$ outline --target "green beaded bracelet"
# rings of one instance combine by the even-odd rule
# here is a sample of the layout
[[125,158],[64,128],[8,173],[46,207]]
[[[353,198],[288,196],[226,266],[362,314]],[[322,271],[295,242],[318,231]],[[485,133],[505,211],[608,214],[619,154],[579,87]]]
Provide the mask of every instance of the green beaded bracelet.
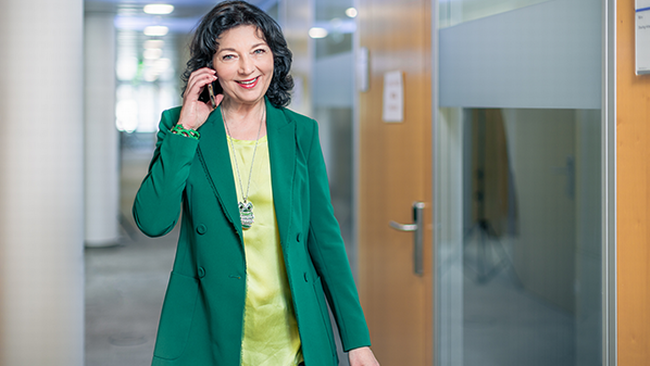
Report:
[[187,129],[181,124],[177,124],[169,131],[174,134],[181,135],[185,137],[189,137],[199,141],[200,138],[200,134],[199,132],[195,130]]

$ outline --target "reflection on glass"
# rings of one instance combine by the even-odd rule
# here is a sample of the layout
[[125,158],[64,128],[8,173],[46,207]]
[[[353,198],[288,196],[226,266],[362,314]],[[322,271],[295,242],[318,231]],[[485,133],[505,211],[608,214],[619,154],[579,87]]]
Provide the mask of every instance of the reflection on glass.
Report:
[[[351,18],[353,0],[332,1],[326,0],[312,1],[313,19],[309,25],[310,45],[310,67],[309,74],[295,77],[294,99],[292,104],[302,105],[310,97],[311,111],[308,113],[318,121],[320,140],[327,168],[332,204],[348,253],[353,272],[356,272],[356,254],[353,241],[354,222],[353,211],[353,109],[354,102],[353,45],[353,34],[356,28],[356,22]],[[343,353],[339,339],[335,338],[341,365],[348,365],[347,358]],[[314,29],[320,29],[320,34],[312,34]],[[298,69],[294,63],[294,75]]]
[[478,365],[601,365],[601,245],[600,150],[600,110],[506,109],[464,109],[453,118],[453,113],[448,113],[445,123],[460,132],[458,160],[462,166],[458,171],[463,183],[458,195],[462,204],[461,222],[456,237],[449,235],[439,249],[441,271],[450,295],[444,302],[440,320],[448,324],[439,336],[448,338],[442,364],[473,366]]
[[352,249],[353,231],[352,198],[353,175],[352,169],[353,143],[353,94],[354,90],[353,79],[353,36],[355,29],[355,23],[350,14],[356,15],[352,0],[335,2],[318,0],[314,3],[315,9],[313,26],[310,31],[317,28],[323,30],[321,35],[312,39],[314,47],[311,92],[313,99],[313,116],[319,123],[320,138],[329,178],[334,211],[341,228],[342,234],[348,248],[348,254],[354,267],[355,259]]
[[550,0],[492,0],[488,1],[482,0],[439,0],[439,14],[440,28],[444,28],[456,25],[462,23],[502,13],[503,13]]

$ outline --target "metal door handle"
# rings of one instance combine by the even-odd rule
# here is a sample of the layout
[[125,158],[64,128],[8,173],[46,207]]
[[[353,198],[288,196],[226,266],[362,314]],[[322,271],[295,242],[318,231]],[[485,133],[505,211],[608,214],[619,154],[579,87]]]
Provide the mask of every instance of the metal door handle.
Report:
[[391,220],[389,225],[393,228],[399,231],[414,232],[414,255],[413,259],[414,263],[414,273],[420,276],[423,276],[423,229],[424,224],[423,211],[425,204],[422,202],[415,202],[413,205],[413,224],[401,224]]

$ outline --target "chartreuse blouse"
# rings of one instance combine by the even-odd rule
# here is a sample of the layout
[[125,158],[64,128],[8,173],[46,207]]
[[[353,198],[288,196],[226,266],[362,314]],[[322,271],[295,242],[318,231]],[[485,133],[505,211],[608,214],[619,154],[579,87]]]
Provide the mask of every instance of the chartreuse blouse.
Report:
[[[232,168],[237,190],[237,200],[242,201],[242,187],[245,195],[252,170],[248,199],[253,204],[254,222],[251,228],[243,231],[247,269],[247,286],[241,360],[241,366],[262,366],[295,365],[302,361],[301,344],[280,243],[279,231],[277,225],[273,199],[267,137],[260,137],[251,170],[256,141],[238,140],[228,136],[228,140]],[[241,186],[238,178],[237,165],[241,179]],[[234,143],[235,156],[233,156],[232,143]],[[236,165],[234,159],[238,159]]]

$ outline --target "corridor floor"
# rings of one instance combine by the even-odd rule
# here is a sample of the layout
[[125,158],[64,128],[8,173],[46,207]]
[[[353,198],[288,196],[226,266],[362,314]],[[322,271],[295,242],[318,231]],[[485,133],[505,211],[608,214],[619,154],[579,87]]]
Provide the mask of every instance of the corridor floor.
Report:
[[150,239],[137,230],[131,215],[131,205],[138,187],[146,172],[152,149],[152,135],[143,135],[147,137],[140,140],[122,141],[121,178],[121,226],[122,232],[120,245],[106,248],[93,248],[85,250],[85,271],[86,276],[85,293],[86,304],[85,325],[85,366],[150,366],[157,326],[167,282],[171,269],[178,232],[176,230],[162,238]]

